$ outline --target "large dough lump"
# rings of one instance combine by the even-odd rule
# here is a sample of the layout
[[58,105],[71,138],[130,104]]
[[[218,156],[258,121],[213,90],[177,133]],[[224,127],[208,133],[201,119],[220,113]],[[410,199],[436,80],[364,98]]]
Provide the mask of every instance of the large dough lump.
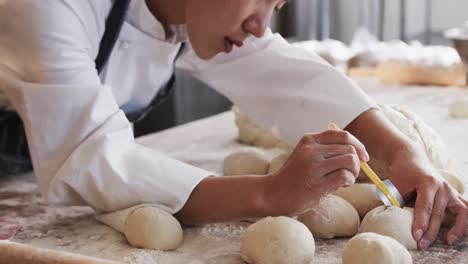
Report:
[[[433,165],[449,183],[453,187],[463,195],[463,186],[460,187],[460,179],[456,172],[456,170],[447,148],[442,138],[435,130],[425,123],[423,119],[414,113],[395,106],[385,105],[380,105],[380,108],[383,113],[390,121],[390,122],[404,134],[413,141],[423,146],[427,156]],[[371,157],[369,164],[382,180],[388,178],[390,174],[389,169],[389,165],[387,162]],[[359,181],[368,181],[367,177],[361,172],[358,178]]]

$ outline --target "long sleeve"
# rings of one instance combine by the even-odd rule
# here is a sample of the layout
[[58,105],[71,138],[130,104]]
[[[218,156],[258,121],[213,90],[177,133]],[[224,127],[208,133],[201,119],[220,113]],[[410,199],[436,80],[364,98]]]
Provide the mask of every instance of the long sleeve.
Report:
[[[29,26],[34,28],[37,24],[35,49],[39,66],[29,67],[26,61],[18,61],[14,64],[3,63],[0,58],[0,87],[24,122],[35,173],[38,179],[40,190],[50,204],[86,204],[104,212],[111,212],[144,203],[156,204],[171,213],[175,213],[182,207],[197,184],[211,173],[170,158],[161,153],[138,144],[134,140],[131,126],[116,102],[115,91],[110,86],[102,84],[94,67],[94,59],[103,30],[105,14],[110,8],[111,1],[18,1],[26,4],[15,10],[19,13],[34,10],[35,16]],[[0,50],[14,57],[23,53],[23,47],[10,45],[0,41]],[[13,23],[3,21],[11,35],[1,38],[16,37],[13,33],[24,29]],[[102,19],[98,21],[96,13],[102,15]]]
[[343,128],[363,112],[377,105],[354,83],[315,54],[289,44],[279,35],[267,31],[264,37],[257,39],[252,37],[247,40],[241,48],[237,48],[228,54],[220,54],[209,61],[203,61],[197,58],[193,51],[187,51],[177,63],[178,67],[189,72],[194,76],[224,94],[252,119],[258,124],[290,144],[295,145],[304,134],[324,131],[331,120]]

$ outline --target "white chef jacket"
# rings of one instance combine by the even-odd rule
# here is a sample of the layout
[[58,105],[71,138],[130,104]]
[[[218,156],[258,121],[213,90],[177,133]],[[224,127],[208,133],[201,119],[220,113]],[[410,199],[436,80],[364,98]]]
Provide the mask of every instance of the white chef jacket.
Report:
[[[132,0],[117,42],[106,67],[99,77],[94,62],[105,27],[105,20],[112,5],[112,0],[27,0],[21,1],[7,0],[0,8],[0,74],[1,88],[12,106],[21,116],[25,126],[34,168],[42,194],[50,204],[86,204],[104,212],[111,212],[142,203],[157,204],[172,214],[180,210],[197,184],[212,173],[175,160],[135,142],[131,126],[123,111],[136,110],[146,105],[171,76],[175,57],[185,33],[180,27],[168,38],[162,26],[149,11],[144,0]],[[220,54],[208,61],[200,60],[191,49],[185,52],[175,64],[227,96],[258,124],[269,130],[274,130],[281,139],[293,145],[305,134],[324,130],[330,120],[342,127],[348,125],[354,118],[375,105],[353,82],[311,52],[289,45],[281,36],[268,30],[263,38],[250,37],[241,48],[235,48],[230,54]]]

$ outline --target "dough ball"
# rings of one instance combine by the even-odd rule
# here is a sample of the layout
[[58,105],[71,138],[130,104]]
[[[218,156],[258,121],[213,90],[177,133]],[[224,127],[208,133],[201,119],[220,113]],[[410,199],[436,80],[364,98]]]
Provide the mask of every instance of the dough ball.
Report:
[[451,117],[458,118],[468,118],[468,100],[464,100],[466,101],[461,101],[454,103],[453,104],[449,106],[449,114]]
[[376,187],[374,184],[362,183],[357,183],[348,187],[344,187],[340,188],[332,194],[339,196],[345,200],[353,206],[357,211],[360,217],[362,218],[371,210],[383,204],[376,194]]
[[233,153],[227,156],[224,160],[223,166],[225,175],[252,175],[250,174],[259,175],[265,175],[268,171],[269,163],[262,152],[251,150],[246,151],[241,151]]
[[284,164],[287,160],[290,154],[288,153],[284,153],[282,154],[281,154],[272,159],[269,166],[268,173],[269,174],[277,172]]
[[283,142],[271,133],[255,124],[249,117],[240,111],[238,107],[234,106],[233,105],[232,110],[235,116],[235,122],[239,130],[239,138],[240,142],[245,144],[252,145],[259,147],[268,148],[272,148],[276,147],[280,148],[289,149],[290,147],[287,143]]
[[179,222],[172,215],[161,209],[154,207],[147,206],[135,210],[126,220],[124,232],[128,241],[132,246],[150,249],[163,250],[171,250],[179,247],[183,241],[183,231]]
[[289,217],[279,216],[281,217],[267,217],[249,226],[247,229],[241,245],[241,258],[248,263],[264,264],[310,264],[315,254],[315,242],[313,236],[305,225]]
[[402,246],[399,242],[392,238],[387,236],[383,236],[375,233],[362,233],[352,238],[345,246],[342,256],[343,264],[412,264],[412,257],[406,248]]
[[357,212],[350,203],[338,196],[333,195],[329,195],[321,200],[317,207],[301,215],[299,215],[298,220],[306,225],[315,237],[330,239],[336,237],[347,237],[355,235],[358,231],[360,220],[359,216]]
[[465,194],[464,193],[464,185],[460,178],[456,173],[449,171],[443,170],[439,170],[439,172],[441,175],[450,185],[452,187],[461,195]]
[[411,230],[414,213],[414,209],[406,207],[403,209],[394,206],[386,208],[385,206],[379,206],[368,213],[364,218],[359,229],[359,233],[368,232],[373,232],[382,235],[392,237],[408,249],[413,250],[417,249],[417,243],[413,238]]

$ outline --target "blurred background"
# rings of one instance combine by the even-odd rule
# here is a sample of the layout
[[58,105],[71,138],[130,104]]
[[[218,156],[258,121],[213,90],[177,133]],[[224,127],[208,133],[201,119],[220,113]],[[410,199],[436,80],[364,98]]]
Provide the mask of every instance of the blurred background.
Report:
[[[349,44],[358,28],[365,28],[380,40],[384,41],[398,39],[405,41],[417,40],[427,45],[451,45],[451,43],[443,37],[444,30],[462,25],[467,19],[468,1],[464,0],[294,0],[284,6],[282,10],[274,14],[270,26],[274,32],[278,32],[292,42],[316,39],[320,40],[331,38]],[[155,109],[142,121],[135,125],[135,132],[137,136],[179,125],[228,110],[232,104],[227,99],[202,83],[183,73],[178,71],[174,92],[167,101]]]

